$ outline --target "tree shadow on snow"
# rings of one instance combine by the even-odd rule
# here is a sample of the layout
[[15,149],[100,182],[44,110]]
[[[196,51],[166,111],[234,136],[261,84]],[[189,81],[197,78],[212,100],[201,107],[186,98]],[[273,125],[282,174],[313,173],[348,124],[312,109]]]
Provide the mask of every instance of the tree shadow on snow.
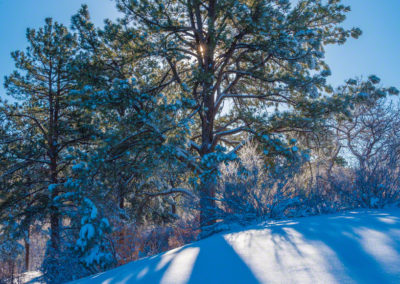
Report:
[[351,212],[336,216],[317,216],[304,219],[298,219],[299,222],[285,222],[282,226],[274,225],[255,228],[251,238],[248,242],[249,250],[254,250],[254,246],[261,240],[270,239],[273,245],[259,245],[257,249],[268,248],[273,251],[264,251],[275,265],[276,277],[282,276],[284,280],[280,282],[270,278],[266,282],[292,283],[400,283],[400,219],[384,213],[368,213],[368,218],[357,212]]
[[134,283],[261,283],[400,283],[400,218],[383,213],[371,213],[363,214],[349,212],[341,215],[319,216],[290,220],[257,226],[246,230],[217,235],[177,249],[119,267],[111,273],[105,273],[87,278],[89,283],[119,284]]
[[94,276],[88,278],[88,283],[122,284],[133,283],[229,283],[259,283],[250,270],[225,239],[220,234],[183,247],[173,250],[169,252],[127,264],[113,270],[111,276],[107,272]]

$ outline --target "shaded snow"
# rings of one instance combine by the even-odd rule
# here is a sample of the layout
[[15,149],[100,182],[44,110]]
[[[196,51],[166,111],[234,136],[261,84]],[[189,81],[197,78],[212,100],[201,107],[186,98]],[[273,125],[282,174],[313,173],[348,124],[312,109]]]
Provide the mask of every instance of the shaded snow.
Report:
[[74,282],[82,284],[93,283],[115,284],[138,283],[400,283],[400,209],[352,211],[342,214],[318,216],[267,223],[232,232],[215,235],[207,239],[148,258],[127,264],[116,269]]

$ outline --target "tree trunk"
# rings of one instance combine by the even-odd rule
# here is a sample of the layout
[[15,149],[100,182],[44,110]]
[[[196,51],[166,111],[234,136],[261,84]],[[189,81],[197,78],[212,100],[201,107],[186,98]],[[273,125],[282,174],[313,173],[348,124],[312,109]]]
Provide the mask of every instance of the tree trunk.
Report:
[[27,235],[24,240],[25,254],[25,270],[28,271],[29,271],[30,257],[30,228],[28,225]]
[[213,179],[209,181],[205,181],[201,183],[200,188],[200,224],[201,228],[205,228],[212,225],[216,223],[216,204],[215,200],[216,196],[216,185]]
[[[60,242],[60,215],[58,207],[53,204],[50,208],[50,225],[51,231],[50,240],[50,244],[54,254],[59,251],[60,247],[59,248]],[[58,183],[57,172],[57,161],[55,156],[51,161],[50,169],[51,173],[51,180],[52,184],[56,184]],[[58,196],[58,188],[56,187],[52,189],[50,202],[52,203],[54,202],[54,198]]]
[[[217,211],[215,199],[216,199],[216,177],[214,177],[214,167],[218,165],[209,165],[207,161],[207,165],[203,165],[205,170],[208,171],[207,175],[201,177],[200,186],[200,219],[201,235],[205,237],[209,234],[210,226],[216,223]],[[209,116],[207,122],[202,125],[206,126],[203,129],[203,141],[201,149],[201,155],[202,159],[209,154],[213,152],[212,141],[213,136],[212,129],[213,117]]]
[[11,260],[10,264],[11,270],[10,268],[11,272],[11,282],[9,283],[13,283],[16,281],[14,280],[15,274],[15,264],[14,260]]
[[[200,223],[202,234],[203,236],[207,236],[209,232],[209,228],[206,228],[216,223],[216,204],[215,200],[216,196],[216,179],[214,175],[216,165],[212,164],[210,165],[208,163],[202,167],[209,173],[207,175],[202,177],[200,188]],[[214,140],[213,142],[214,134],[214,121],[215,117],[214,106],[214,97],[211,91],[211,84],[205,84],[205,93],[206,93],[204,102],[206,107],[205,115],[202,120],[202,143],[200,153],[202,160],[208,155],[214,152]]]
[[60,236],[60,226],[58,209],[56,207],[52,206],[51,210],[52,210],[50,217],[51,234],[50,238],[51,246],[54,250],[54,251],[58,251],[59,250]]
[[[215,50],[215,31],[216,1],[209,1],[208,10],[208,18],[207,37],[203,38],[203,35],[200,35],[198,44],[203,50],[203,59],[200,63],[205,75],[205,79],[201,81],[202,88],[202,92],[201,96],[204,101],[204,112],[201,116],[201,121],[202,143],[200,151],[200,155],[202,159],[215,151],[214,130],[214,123],[216,115],[215,100],[215,91],[213,79],[215,75],[215,64],[214,60]],[[216,193],[217,184],[216,186],[215,168],[219,165],[209,165],[207,160],[207,165],[203,165],[208,173],[207,175],[202,177],[200,188],[200,216],[201,236],[206,237],[211,231],[210,226],[216,223],[217,219]],[[201,17],[199,13],[196,18],[199,22],[199,30],[203,29],[201,22]],[[200,11],[200,3],[197,3],[197,12]]]

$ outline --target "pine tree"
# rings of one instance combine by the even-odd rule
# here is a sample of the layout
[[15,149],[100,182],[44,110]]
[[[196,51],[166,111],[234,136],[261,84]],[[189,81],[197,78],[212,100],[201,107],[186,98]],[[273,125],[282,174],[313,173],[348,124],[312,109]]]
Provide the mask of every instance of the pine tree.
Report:
[[[73,27],[79,35],[81,53],[76,60],[75,64],[81,87],[76,96],[80,106],[89,109],[99,117],[98,127],[103,129],[102,134],[97,141],[96,156],[104,160],[97,176],[109,188],[113,188],[113,198],[121,211],[128,209],[131,213],[131,217],[139,222],[152,219],[160,219],[158,214],[152,215],[147,209],[152,202],[156,203],[157,197],[168,196],[167,192],[174,194],[183,192],[173,186],[163,187],[152,186],[150,181],[162,165],[177,167],[184,172],[183,165],[175,159],[171,158],[171,151],[185,143],[186,132],[183,126],[190,122],[182,119],[178,110],[182,107],[182,103],[170,99],[161,93],[163,89],[156,86],[160,76],[153,72],[154,67],[147,62],[144,64],[136,58],[140,54],[132,53],[132,48],[135,44],[127,34],[121,25],[106,20],[104,29],[96,29],[91,22],[87,7],[83,6],[79,13],[73,17]],[[125,208],[125,203],[129,203],[129,208]]]
[[3,172],[2,179],[12,180],[7,184],[6,197],[1,204],[2,219],[8,219],[7,212],[11,210],[21,232],[25,231],[30,224],[38,220],[44,222],[48,221],[50,226],[50,242],[47,256],[55,261],[62,248],[62,236],[63,208],[62,204],[57,203],[56,198],[64,191],[63,187],[71,162],[67,154],[70,148],[88,140],[90,133],[88,125],[90,118],[78,107],[71,103],[70,91],[76,87],[76,81],[73,79],[71,65],[77,50],[76,38],[62,25],[55,22],[48,18],[44,27],[37,30],[27,29],[27,38],[29,45],[26,52],[20,51],[13,52],[12,56],[18,70],[5,78],[5,86],[7,93],[20,102],[13,105],[3,102],[0,109],[10,130],[8,136],[12,138],[3,148],[9,164]]
[[[191,160],[189,164],[199,178],[200,210],[200,221],[203,227],[215,223],[215,197],[216,187],[215,174],[219,162],[230,157],[245,143],[248,136],[259,139],[270,155],[291,155],[294,151],[285,135],[292,132],[313,131],[332,105],[319,104],[321,92],[330,91],[324,78],[331,73],[324,61],[324,47],[328,44],[343,44],[349,36],[357,37],[361,34],[359,29],[346,30],[339,26],[350,9],[338,0],[328,1],[303,0],[293,4],[289,1],[256,1],[222,0],[161,1],[153,0],[140,1],[118,0],[118,8],[126,16],[120,23],[126,30],[126,37],[135,43],[131,52],[137,55],[138,66],[158,66],[152,70],[159,79],[156,86],[171,98],[192,102],[189,107],[181,109],[182,114],[193,118],[195,122],[190,139],[190,157],[199,157],[196,167]],[[229,148],[231,152],[225,152],[223,147]]]

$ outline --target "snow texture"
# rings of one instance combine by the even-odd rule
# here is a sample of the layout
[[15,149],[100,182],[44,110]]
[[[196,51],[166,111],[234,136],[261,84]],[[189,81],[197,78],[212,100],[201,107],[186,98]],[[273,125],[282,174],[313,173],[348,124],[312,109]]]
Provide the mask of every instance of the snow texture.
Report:
[[39,278],[43,275],[42,274],[40,271],[28,271],[19,275],[15,281],[15,284],[23,283],[36,284],[40,284]]
[[203,240],[151,257],[127,264],[118,268],[74,282],[78,284],[95,283],[119,284],[134,283],[300,283],[400,283],[400,209],[388,209],[384,210],[360,210],[348,212],[343,214],[327,215],[271,222],[227,233],[215,235]]

